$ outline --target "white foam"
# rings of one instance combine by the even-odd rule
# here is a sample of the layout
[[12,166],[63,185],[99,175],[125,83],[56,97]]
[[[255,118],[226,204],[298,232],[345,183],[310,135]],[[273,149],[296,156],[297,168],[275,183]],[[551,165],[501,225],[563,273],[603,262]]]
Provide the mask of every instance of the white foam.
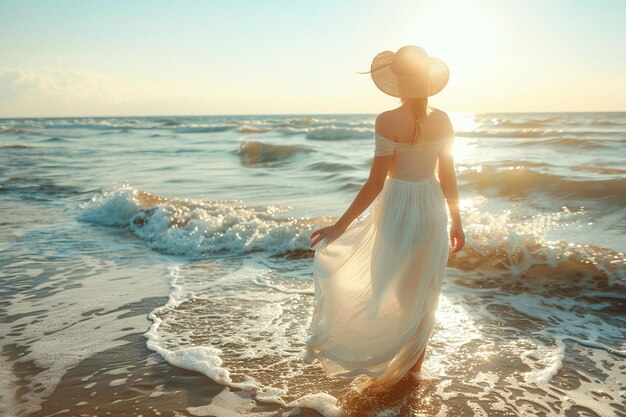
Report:
[[398,406],[390,408],[376,411],[375,416],[376,417],[395,417],[399,415],[401,410],[401,406]]
[[309,235],[312,229],[310,222],[280,215],[290,207],[268,206],[255,208],[233,201],[200,200],[182,199],[154,200],[149,205],[145,204],[146,198],[159,198],[125,185],[112,191],[94,195],[91,200],[80,205],[82,211],[78,219],[103,225],[127,227],[151,247],[171,254],[184,255],[199,255],[209,253],[241,254],[256,251],[279,253],[296,250],[308,249],[310,242]]
[[[578,370],[585,377],[578,380],[580,386],[572,389],[559,388],[570,402],[555,403],[547,395],[540,397],[534,394],[537,390],[553,393],[554,381],[563,365],[566,347],[564,341],[581,334],[586,339],[595,340],[603,334],[617,341],[619,329],[600,321],[591,314],[581,317],[568,309],[578,308],[585,310],[580,301],[563,299],[559,297],[548,298],[537,294],[507,294],[491,289],[475,289],[445,285],[437,314],[438,324],[430,342],[422,373],[429,373],[434,378],[444,378],[437,386],[436,392],[444,401],[460,396],[488,401],[492,409],[504,410],[512,407],[521,413],[534,414],[537,409],[520,407],[520,402],[526,401],[546,410],[553,409],[562,413],[575,405],[586,407],[601,416],[614,415],[614,410],[608,401],[602,401],[595,392],[603,392],[618,398],[619,379],[624,377],[624,371],[613,365],[614,361],[609,355],[616,354],[603,343],[596,343],[597,349],[589,349],[587,355],[592,357],[591,364],[600,372],[606,374],[599,379]],[[521,313],[516,320],[526,317],[535,318],[535,330],[530,333],[522,327],[509,327],[498,324],[489,336],[482,335],[481,327],[477,323],[481,321],[503,323],[503,317],[493,306],[505,306],[509,304]],[[497,369],[487,372],[481,371],[473,375],[470,369],[459,372],[454,363],[468,362],[480,369],[494,359],[506,362],[514,368],[531,368],[527,371],[506,375],[498,373]],[[468,392],[462,388],[466,383],[479,390]],[[495,390],[500,394],[495,404],[490,393]],[[457,271],[449,270],[448,280],[457,276]],[[482,415],[485,409],[474,408],[474,412]],[[472,356],[469,362],[465,356],[470,351]],[[449,374],[450,364],[455,371]],[[503,338],[496,341],[492,337]]]
[[268,132],[274,130],[273,128],[269,127],[255,127],[247,125],[246,126],[242,126],[239,130],[239,132],[244,133],[263,133]]
[[302,283],[297,287],[293,288],[289,288],[285,286],[280,284],[276,284],[272,282],[271,277],[264,273],[255,276],[251,281],[253,283],[262,287],[268,288],[288,294],[303,294],[314,295],[315,291],[310,285],[309,283]]
[[115,387],[120,386],[126,384],[127,380],[127,378],[121,378],[119,379],[115,379],[111,381],[110,380],[109,386],[111,387]]
[[[126,185],[117,189],[94,195],[91,200],[81,205],[80,219],[98,224],[128,228],[151,247],[171,254],[197,256],[227,254],[232,255],[258,252],[283,253],[298,250],[310,250],[310,234],[317,226],[307,218],[301,219],[282,215],[291,207],[266,206],[251,207],[237,201],[180,199],[164,199]],[[549,266],[557,272],[561,266],[567,272],[570,264],[584,266],[615,280],[626,279],[626,256],[606,249],[547,240],[545,236],[552,228],[576,221],[582,212],[563,211],[515,221],[510,213],[496,215],[465,206],[466,245],[452,260],[466,266],[463,268],[505,271],[509,276],[518,277],[530,272],[535,266]]]
[[300,407],[309,408],[314,410],[326,417],[339,417],[343,416],[343,411],[336,404],[336,398],[324,392],[309,394],[295,400],[285,405],[288,407]]
[[[244,390],[253,394],[256,399],[290,407],[310,407],[327,416],[339,415],[335,398],[328,394],[320,393],[310,394],[286,404],[282,397],[286,394],[285,390],[262,383],[247,375],[243,380],[236,382],[231,375],[232,370],[225,367],[222,357],[225,353],[234,354],[234,347],[228,352],[205,344],[195,345],[192,337],[185,339],[180,334],[189,334],[185,330],[169,325],[168,329],[162,329],[165,320],[175,322],[179,319],[176,308],[189,301],[205,299],[214,302],[225,303],[224,307],[230,309],[237,308],[242,316],[235,329],[225,321],[225,325],[232,329],[228,332],[218,332],[212,342],[240,344],[247,339],[254,340],[262,329],[264,333],[271,333],[272,337],[246,345],[242,351],[238,353],[238,358],[264,358],[284,354],[288,337],[282,326],[290,326],[290,321],[276,327],[275,322],[285,313],[279,302],[300,296],[299,292],[274,291],[269,293],[248,292],[246,285],[253,285],[254,277],[268,274],[261,264],[248,258],[242,268],[236,271],[226,272],[215,282],[206,278],[201,282],[192,281],[191,286],[186,285],[185,274],[179,267],[172,267],[170,272],[172,279],[171,284],[172,290],[167,304],[150,313],[149,317],[154,323],[145,334],[148,348],[159,353],[166,361],[175,366],[198,372],[225,386]],[[265,301],[266,305],[258,304],[254,311],[245,308],[245,302]],[[184,309],[188,322],[192,313],[189,309]],[[301,325],[301,332],[305,331],[308,323],[304,321]],[[239,304],[227,297],[236,297],[240,300]],[[199,334],[194,336],[205,340],[206,336]],[[194,412],[203,413],[206,409],[195,409]],[[214,306],[212,314],[219,314]],[[211,332],[211,328],[204,328],[205,332]],[[250,313],[249,320],[243,319]],[[298,355],[292,351],[289,356]],[[219,297],[226,297],[222,302]]]
[[228,387],[214,397],[209,405],[194,407],[188,407],[186,411],[195,416],[209,416],[232,417],[265,417],[274,416],[276,413],[272,411],[266,412],[255,412],[251,411],[256,407],[256,402],[250,398],[249,393],[245,392],[231,392]]
[[[306,371],[300,359],[300,348],[294,348],[291,342],[305,340],[308,320],[307,304],[298,305],[300,298],[313,294],[306,288],[310,283],[286,278],[252,258],[247,258],[240,269],[231,271],[217,270],[215,278],[202,268],[198,277],[190,265],[171,269],[172,291],[168,305],[158,309],[150,316],[154,323],[147,335],[148,345],[161,353],[166,360],[174,365],[200,372],[224,385],[249,391],[258,399],[283,405],[313,408],[325,415],[341,415],[334,396],[319,392],[308,394],[287,403],[282,399],[294,393],[289,386],[263,379],[263,371],[253,367],[240,369],[245,361],[263,361],[274,381],[283,379],[300,384],[315,384],[312,373]],[[615,337],[619,330],[593,319],[594,309],[588,309],[588,316],[579,316],[580,301],[531,293],[508,294],[492,288],[486,289],[463,287],[445,284],[437,313],[437,328],[430,343],[420,378],[442,380],[437,389],[438,396],[447,399],[463,396],[487,401],[490,392],[507,387],[513,389],[510,398],[500,399],[491,408],[502,410],[512,406],[521,399],[541,403],[543,407],[555,406],[540,401],[529,387],[549,391],[553,379],[563,365],[565,335],[593,340],[603,328],[608,336]],[[459,375],[458,363],[465,363],[469,352],[478,368],[501,356],[515,368],[530,369],[509,377],[494,370],[473,372],[469,367],[466,374]],[[492,310],[493,306],[513,308],[520,318],[534,317],[544,325],[534,333],[526,335],[523,328],[506,324],[499,310]],[[480,321],[499,322],[496,333],[486,338]],[[447,283],[469,278],[467,274],[448,268]],[[206,322],[202,326],[190,325],[188,329],[180,324],[202,321],[207,312],[222,319]],[[336,382],[326,378],[326,383],[319,382],[319,390]],[[477,389],[470,392],[464,389],[459,379]],[[237,367],[229,367],[224,358],[237,360]],[[228,349],[219,349],[209,344],[224,344]],[[294,361],[295,367],[279,368]],[[593,410],[608,410],[595,404]],[[393,407],[382,412],[393,413]]]
[[466,241],[464,248],[458,253],[454,259],[474,270],[484,269],[490,272],[494,270],[505,270],[508,276],[519,277],[530,272],[534,266],[547,266],[553,268],[556,273],[562,265],[567,272],[568,263],[576,264],[608,277],[609,279],[618,281],[626,279],[626,255],[604,248],[561,241],[552,241],[545,238],[553,229],[566,227],[577,220],[584,212],[571,212],[565,208],[560,212],[537,215],[527,218],[517,219],[509,212],[502,214],[494,214],[471,207],[472,202],[467,202],[466,213],[464,217]]
[[120,367],[122,368],[118,368],[106,371],[105,374],[110,375],[117,375],[128,374],[130,373],[129,368],[130,367]]
[[288,411],[282,413],[282,417],[287,417],[299,415],[301,413],[301,409],[299,407],[295,407]]
[[522,360],[531,370],[523,373],[524,380],[529,383],[540,383],[547,384],[557,373],[563,366],[564,350],[564,346],[562,342],[557,339],[557,348],[552,348],[545,346],[539,345],[535,342],[529,340],[528,342],[535,345],[534,349],[529,349],[522,352]]
[[[14,374],[11,369],[11,364],[5,361],[4,355],[0,359],[0,415],[11,415],[11,411],[16,409],[17,407],[13,400],[15,396],[14,393],[15,387],[18,386],[19,379]],[[6,334],[3,328],[2,334]]]

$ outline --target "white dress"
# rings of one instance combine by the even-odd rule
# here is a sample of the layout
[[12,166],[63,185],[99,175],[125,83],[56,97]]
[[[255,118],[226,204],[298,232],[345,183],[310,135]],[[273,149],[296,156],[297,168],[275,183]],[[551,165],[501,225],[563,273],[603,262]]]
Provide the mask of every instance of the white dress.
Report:
[[313,275],[315,294],[313,316],[309,330],[311,335],[306,341],[305,363],[313,363],[317,358],[328,376],[355,377],[362,374],[366,381],[365,385],[391,386],[400,380],[417,361],[425,348],[435,324],[435,314],[448,260],[450,246],[447,236],[448,219],[444,194],[434,173],[438,155],[443,152],[451,152],[453,137],[414,143],[400,143],[376,134],[374,155],[394,155],[383,189],[373,202],[369,213],[353,222],[338,238],[327,244],[324,238],[314,256]]

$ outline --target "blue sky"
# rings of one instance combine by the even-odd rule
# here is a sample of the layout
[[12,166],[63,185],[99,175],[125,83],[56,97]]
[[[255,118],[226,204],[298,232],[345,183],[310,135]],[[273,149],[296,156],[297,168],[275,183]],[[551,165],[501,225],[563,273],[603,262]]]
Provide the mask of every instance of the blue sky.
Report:
[[626,111],[626,28],[626,0],[506,0],[482,0],[312,1],[0,1],[0,117],[37,116],[316,113],[376,113],[399,103],[376,89],[369,77],[356,72],[368,70],[373,55],[384,50],[395,50],[406,44],[417,44],[448,63],[452,75],[447,88],[432,99],[433,105],[453,111]]

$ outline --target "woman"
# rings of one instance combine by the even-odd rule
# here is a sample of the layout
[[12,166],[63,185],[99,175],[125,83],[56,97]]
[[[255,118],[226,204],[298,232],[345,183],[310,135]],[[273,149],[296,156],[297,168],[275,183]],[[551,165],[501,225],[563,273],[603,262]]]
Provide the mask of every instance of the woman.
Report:
[[[360,386],[390,387],[399,381],[409,370],[420,371],[425,349],[435,323],[435,314],[451,245],[453,256],[463,247],[465,240],[458,203],[458,193],[452,151],[454,132],[447,113],[428,107],[428,97],[442,90],[449,78],[448,68],[442,60],[428,56],[422,48],[410,45],[401,48],[395,53],[388,51],[378,54],[372,62],[371,75],[376,86],[385,93],[401,99],[402,105],[396,109],[381,113],[376,119],[374,157],[368,179],[350,206],[334,225],[317,230],[311,234],[312,248],[322,241],[321,247],[316,250],[314,264],[315,302],[310,336],[306,342],[306,364],[318,359],[329,376],[352,377],[363,374],[359,381]],[[448,244],[446,200],[450,211],[451,224]],[[367,216],[351,224],[371,203],[372,207]],[[435,176],[436,163],[438,167],[438,182]]]

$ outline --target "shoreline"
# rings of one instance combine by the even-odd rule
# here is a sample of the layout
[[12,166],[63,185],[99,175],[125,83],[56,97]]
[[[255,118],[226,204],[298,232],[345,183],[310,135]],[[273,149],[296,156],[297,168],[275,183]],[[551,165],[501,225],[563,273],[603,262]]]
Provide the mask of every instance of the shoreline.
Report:
[[[321,417],[322,415],[310,409],[291,407],[287,408],[274,404],[254,400],[255,406],[251,407],[248,393],[221,385],[200,373],[175,367],[166,362],[158,353],[149,350],[146,345],[146,339],[142,333],[134,333],[121,338],[129,343],[93,355],[84,360],[65,374],[50,396],[42,401],[40,410],[26,415],[34,417],[58,415],[139,415],[175,416],[208,415],[202,411],[218,395],[232,393],[241,397],[241,402],[246,403],[251,413],[271,413],[278,416],[287,415],[296,415],[304,417]],[[192,413],[188,408],[200,407]],[[231,395],[225,398],[236,398]]]

